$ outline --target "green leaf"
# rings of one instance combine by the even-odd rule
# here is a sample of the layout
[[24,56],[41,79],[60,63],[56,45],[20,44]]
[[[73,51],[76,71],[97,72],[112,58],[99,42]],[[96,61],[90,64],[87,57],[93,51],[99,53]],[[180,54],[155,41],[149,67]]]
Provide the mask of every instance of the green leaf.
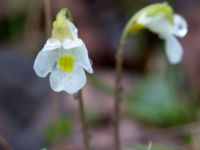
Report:
[[46,142],[51,143],[55,143],[58,139],[63,138],[67,136],[71,133],[72,125],[71,127],[71,122],[70,118],[66,117],[61,117],[63,118],[59,118],[56,122],[50,123],[48,127],[46,129],[44,134],[44,138]]
[[159,125],[168,126],[175,125],[186,122],[192,118],[191,110],[194,109],[192,106],[187,103],[185,103],[183,99],[180,99],[180,97],[177,93],[177,89],[175,84],[169,79],[159,76],[155,75],[153,76],[149,76],[144,79],[142,79],[137,85],[136,83],[136,88],[130,91],[127,97],[128,99],[128,107],[129,113],[138,119],[142,121]]
[[100,114],[93,112],[86,112],[86,120],[89,125],[97,127],[98,126],[102,124],[103,120],[102,116]]

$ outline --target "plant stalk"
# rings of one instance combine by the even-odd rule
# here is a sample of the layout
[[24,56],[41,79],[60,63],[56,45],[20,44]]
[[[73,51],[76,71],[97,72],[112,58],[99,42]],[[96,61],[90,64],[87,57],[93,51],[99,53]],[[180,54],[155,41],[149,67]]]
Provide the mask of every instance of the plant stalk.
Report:
[[50,0],[44,0],[44,4],[45,16],[45,21],[46,29],[45,27],[46,31],[46,35],[48,39],[49,38],[51,33],[51,25],[52,21],[51,17],[51,13]]
[[116,64],[115,81],[115,88],[114,95],[115,99],[114,104],[113,124],[114,130],[114,146],[115,150],[119,150],[121,149],[120,136],[119,130],[120,114],[120,104],[122,100],[122,87],[121,82],[123,67],[123,45],[124,47],[127,32],[126,31],[126,27],[122,34],[122,36],[120,40],[119,46],[117,50],[116,59]]
[[83,99],[82,90],[80,90],[77,94],[77,98],[79,105],[80,121],[81,119],[82,131],[83,135],[84,147],[85,150],[90,150],[89,137],[88,132],[88,128],[85,118],[84,104]]
[[114,135],[115,145],[114,143],[115,150],[120,150],[120,146],[121,148],[120,144],[120,140],[119,127],[120,113],[120,102],[118,101],[119,102],[115,102],[114,105],[114,117],[112,118],[114,118],[113,122],[114,130]]

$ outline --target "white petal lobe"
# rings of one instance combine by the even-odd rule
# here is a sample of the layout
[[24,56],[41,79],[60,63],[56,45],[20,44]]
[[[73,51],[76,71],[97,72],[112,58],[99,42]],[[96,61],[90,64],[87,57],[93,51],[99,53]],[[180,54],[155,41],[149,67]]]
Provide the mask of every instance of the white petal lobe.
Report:
[[63,90],[64,88],[65,83],[66,79],[67,78],[65,73],[61,72],[59,69],[55,68],[51,73],[50,78],[50,83],[51,87],[55,92],[59,92]]
[[86,77],[85,73],[83,69],[79,67],[80,68],[76,68],[76,70],[71,74],[66,78],[68,78],[65,82],[64,92],[65,91],[69,93],[69,94],[73,94],[77,92],[85,85],[86,81]]
[[173,34],[179,37],[184,37],[186,34],[188,30],[187,23],[185,19],[181,16],[177,14],[174,14],[174,18],[173,16],[174,21],[174,25]]
[[45,47],[41,50],[43,51],[47,51],[59,49],[61,46],[61,42],[59,40],[55,39],[48,39],[44,46]]
[[51,74],[50,77],[50,83],[51,87],[55,92],[59,92],[64,90],[70,94],[74,94],[75,93],[79,90],[85,85],[86,81],[86,77],[85,73],[83,69],[79,67],[74,70],[74,72],[70,73],[66,73],[62,72],[58,69],[54,69]]
[[78,37],[78,30],[77,29],[73,23],[69,21],[68,24],[71,31],[74,39],[77,39]]
[[52,71],[52,70],[55,65],[57,57],[57,52],[55,51],[40,51],[37,56],[35,60],[34,65],[33,67],[36,73],[39,77],[46,77],[48,73]]
[[65,39],[62,46],[63,46],[63,48],[67,50],[70,49],[76,48],[81,46],[83,44],[82,40],[78,39],[73,40],[67,39]]
[[157,34],[162,38],[171,34],[172,34],[173,30],[173,27],[166,18],[164,14],[159,14],[159,15],[152,17],[147,17],[141,16],[139,20],[137,21],[141,24],[145,25],[147,29],[148,28],[151,31]]
[[171,64],[176,64],[180,62],[181,62],[183,53],[183,51],[182,47],[179,42],[175,37],[171,36],[167,37],[165,40],[165,44],[166,52],[168,59]]
[[81,66],[89,73],[93,73],[93,71],[90,60],[88,55],[88,51],[84,43],[82,41],[82,46],[78,48],[77,54],[78,60],[79,64],[80,62],[80,66]]

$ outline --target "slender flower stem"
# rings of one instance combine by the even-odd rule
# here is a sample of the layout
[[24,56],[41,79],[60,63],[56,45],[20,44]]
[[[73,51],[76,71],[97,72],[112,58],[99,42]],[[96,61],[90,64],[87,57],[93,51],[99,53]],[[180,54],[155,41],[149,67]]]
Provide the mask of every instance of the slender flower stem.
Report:
[[120,150],[120,139],[119,130],[119,126],[120,112],[120,102],[118,101],[119,102],[115,102],[114,105],[114,121],[113,119],[114,132],[115,146],[115,150]]
[[88,131],[88,127],[85,119],[84,104],[83,99],[82,90],[80,90],[77,94],[77,98],[79,105],[79,110],[82,127],[82,129],[84,144],[85,150],[90,150],[89,139]]
[[45,14],[45,18],[46,32],[47,38],[50,36],[51,32],[51,24],[52,22],[51,17],[51,13],[50,0],[44,0],[44,6]]
[[114,130],[114,138],[115,142],[114,144],[115,150],[119,150],[121,149],[120,138],[119,130],[120,112],[120,104],[122,100],[122,91],[121,78],[122,74],[123,58],[123,47],[125,42],[126,34],[128,33],[124,32],[127,30],[125,29],[122,34],[122,36],[120,40],[119,46],[117,50],[116,59],[116,64],[115,81],[115,89],[114,94],[115,98],[114,105],[113,124]]

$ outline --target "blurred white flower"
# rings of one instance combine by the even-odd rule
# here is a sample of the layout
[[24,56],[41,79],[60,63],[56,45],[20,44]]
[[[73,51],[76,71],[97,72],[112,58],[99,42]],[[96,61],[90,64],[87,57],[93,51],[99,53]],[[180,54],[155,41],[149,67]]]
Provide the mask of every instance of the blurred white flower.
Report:
[[161,39],[165,40],[165,47],[167,56],[170,63],[175,64],[179,63],[181,61],[183,53],[183,49],[179,42],[175,37],[175,36],[179,37],[183,37],[186,35],[187,31],[187,24],[184,18],[178,14],[174,14],[172,8],[166,3],[158,3],[160,4],[155,4],[145,7],[134,16],[129,25],[129,26],[132,30],[133,31],[139,30],[143,28],[146,28],[155,33],[158,34]]
[[50,84],[52,89],[57,92],[63,91],[63,90],[71,94],[73,94],[79,90],[85,85],[86,81],[86,77],[84,69],[90,73],[94,73],[89,59],[87,50],[82,40],[78,38],[77,31],[76,27],[73,24],[68,18],[66,18],[67,9],[62,9],[58,14],[55,21],[53,25],[52,38],[48,39],[42,50],[38,54],[35,60],[34,65],[34,69],[36,73],[39,77],[46,77],[50,72]]

